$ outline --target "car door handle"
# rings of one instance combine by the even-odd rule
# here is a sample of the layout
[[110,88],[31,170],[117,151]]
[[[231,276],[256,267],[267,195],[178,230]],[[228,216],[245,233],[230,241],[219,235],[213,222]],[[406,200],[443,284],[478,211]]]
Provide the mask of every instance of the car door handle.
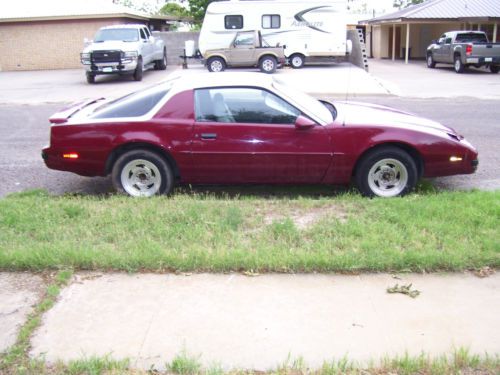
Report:
[[201,139],[209,140],[211,139],[215,139],[217,138],[217,134],[215,133],[202,133],[201,135]]

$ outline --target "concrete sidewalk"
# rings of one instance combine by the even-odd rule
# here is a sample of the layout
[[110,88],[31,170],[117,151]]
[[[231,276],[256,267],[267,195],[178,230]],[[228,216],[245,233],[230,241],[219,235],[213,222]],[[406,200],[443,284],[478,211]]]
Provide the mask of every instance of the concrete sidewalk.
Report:
[[[450,353],[454,348],[465,347],[478,354],[500,353],[500,338],[498,331],[500,320],[500,274],[482,279],[469,274],[422,275],[410,274],[397,279],[385,274],[352,276],[332,275],[268,275],[249,277],[238,274],[219,275],[205,274],[185,275],[127,274],[78,274],[74,282],[63,291],[57,304],[44,317],[42,326],[32,339],[32,357],[42,356],[49,362],[110,354],[115,359],[130,358],[132,367],[162,369],[176,355],[184,351],[195,356],[207,367],[216,363],[227,369],[273,369],[287,359],[301,356],[311,368],[317,368],[326,360],[339,359],[344,356],[356,361],[378,360],[382,357],[408,354],[417,355],[424,351],[432,355]],[[387,294],[386,289],[397,283],[412,283],[422,294],[414,299],[402,294]]]

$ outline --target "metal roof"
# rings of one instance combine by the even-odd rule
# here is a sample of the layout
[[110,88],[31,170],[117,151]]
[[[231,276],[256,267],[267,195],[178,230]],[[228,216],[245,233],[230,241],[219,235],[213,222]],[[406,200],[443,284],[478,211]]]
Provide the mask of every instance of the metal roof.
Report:
[[0,23],[11,22],[50,20],[77,19],[100,18],[111,18],[122,17],[143,20],[155,19],[170,20],[178,19],[180,17],[157,15],[150,15],[115,3],[111,0],[87,0],[83,1],[77,0],[46,0],[42,1],[36,0],[19,0],[10,3],[8,7],[3,7],[0,16]]
[[392,13],[359,22],[364,23],[381,23],[394,21],[413,20],[456,20],[479,19],[500,19],[500,0],[428,0],[423,3],[406,8]]

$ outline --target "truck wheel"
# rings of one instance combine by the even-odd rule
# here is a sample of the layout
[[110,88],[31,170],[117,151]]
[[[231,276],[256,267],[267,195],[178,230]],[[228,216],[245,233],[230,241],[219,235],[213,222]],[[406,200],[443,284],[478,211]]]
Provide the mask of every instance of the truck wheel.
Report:
[[500,70],[500,66],[496,65],[490,65],[490,69],[491,73],[494,73],[495,74],[499,72]]
[[305,58],[303,55],[299,54],[294,54],[290,57],[289,62],[290,60],[290,65],[295,69],[299,69],[303,67],[305,62]]
[[141,81],[143,77],[143,66],[142,59],[140,56],[137,61],[137,65],[133,75],[134,80],[137,81]]
[[461,60],[460,56],[456,55],[454,59],[454,68],[456,73],[463,73],[465,69],[465,67]]
[[266,56],[262,57],[259,63],[259,67],[260,71],[266,73],[270,74],[275,72],[277,67],[277,62],[275,57],[271,56]]
[[432,53],[429,53],[427,56],[427,67],[429,68],[433,68],[431,69],[435,68],[436,64],[436,63],[433,58]]
[[218,57],[212,57],[208,59],[207,63],[207,67],[210,72],[221,72],[225,70],[226,68],[226,64],[224,60],[222,58]]
[[156,60],[155,63],[155,70],[166,70],[167,66],[167,58],[166,49],[164,49],[162,59],[160,60]]
[[86,72],[86,77],[87,83],[92,84],[96,83],[95,82],[95,75],[89,72]]

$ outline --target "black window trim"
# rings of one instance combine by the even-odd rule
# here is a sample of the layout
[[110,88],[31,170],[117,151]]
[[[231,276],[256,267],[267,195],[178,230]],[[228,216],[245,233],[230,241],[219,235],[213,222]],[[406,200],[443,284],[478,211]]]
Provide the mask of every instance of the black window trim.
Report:
[[[263,14],[261,18],[261,27],[264,29],[280,29],[281,27],[281,15],[279,14]],[[265,16],[271,17],[271,26],[269,27],[264,27],[264,17],[267,17]],[[277,16],[279,20],[279,24],[278,27],[272,27],[272,20],[274,16]]]
[[[244,20],[243,15],[237,14],[234,14],[230,15],[225,15],[224,18],[224,26],[226,30],[240,30],[244,28]],[[232,27],[228,28],[227,26],[228,22],[227,21],[228,17],[237,17],[241,18],[241,27],[237,27],[233,28]]]

